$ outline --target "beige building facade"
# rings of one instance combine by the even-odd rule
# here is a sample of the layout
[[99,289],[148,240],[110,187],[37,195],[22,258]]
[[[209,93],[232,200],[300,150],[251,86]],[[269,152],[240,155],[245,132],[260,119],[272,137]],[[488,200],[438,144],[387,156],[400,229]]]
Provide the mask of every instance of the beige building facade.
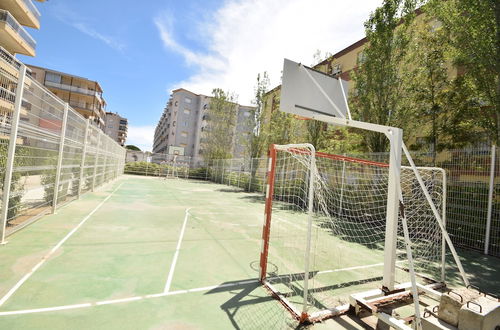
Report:
[[106,102],[102,95],[103,91],[98,82],[74,75],[32,65],[27,65],[31,70],[31,74],[34,79],[43,85],[65,102],[66,102],[79,113],[86,118],[90,119],[94,125],[104,130],[106,113]]
[[[203,158],[203,144],[205,140],[204,130],[210,129],[210,111],[209,107],[212,97],[194,93],[185,89],[181,88],[173,91],[159,121],[155,130],[153,149],[154,153],[178,154],[178,155],[197,158]],[[253,129],[254,107],[235,104],[234,106],[235,126],[233,134],[234,138],[231,148],[231,152],[235,158],[242,158],[246,156],[246,144],[244,140]]]
[[9,53],[13,55],[17,54],[21,54],[29,56],[35,56],[36,42],[25,28],[26,27],[37,29],[40,29],[40,18],[41,14],[31,0],[2,0],[0,3],[0,46]]
[[128,122],[127,118],[121,117],[118,113],[106,112],[105,123],[105,127],[104,132],[109,136],[116,141],[122,146],[124,147],[127,136],[128,126]]

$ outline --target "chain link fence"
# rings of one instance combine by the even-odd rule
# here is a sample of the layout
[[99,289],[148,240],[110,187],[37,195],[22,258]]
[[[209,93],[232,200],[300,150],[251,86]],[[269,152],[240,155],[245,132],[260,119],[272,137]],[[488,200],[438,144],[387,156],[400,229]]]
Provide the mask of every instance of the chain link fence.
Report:
[[[429,152],[412,152],[412,156],[417,166],[430,166],[444,168],[447,174],[447,210],[446,214],[447,228],[456,246],[477,250],[487,254],[500,257],[500,151],[498,147],[491,148],[448,150],[439,153]],[[207,165],[202,159],[162,154],[148,154],[144,161],[130,162],[125,165],[125,173],[163,177],[175,177],[206,180],[239,188],[245,191],[265,193],[267,158],[239,159],[225,159],[213,160]],[[357,157],[382,162],[388,162],[389,153],[365,153],[363,154],[349,154],[344,156]]]
[[125,149],[61,100],[32,78],[24,65],[2,49],[0,55],[0,187],[1,194],[0,219],[0,231],[2,243],[7,236],[31,223],[46,213],[55,212],[57,207],[78,197],[83,193],[110,181],[124,172]]

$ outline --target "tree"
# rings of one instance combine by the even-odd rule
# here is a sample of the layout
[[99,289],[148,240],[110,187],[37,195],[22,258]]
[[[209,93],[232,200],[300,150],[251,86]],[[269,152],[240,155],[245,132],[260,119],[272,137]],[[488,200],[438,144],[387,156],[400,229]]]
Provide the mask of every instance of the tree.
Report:
[[216,88],[212,90],[212,97],[209,105],[208,112],[204,115],[204,119],[208,121],[208,126],[203,130],[204,139],[202,143],[203,155],[204,159],[209,162],[216,159],[224,159],[231,158],[235,126],[236,124],[236,114],[235,107],[237,106],[235,96],[229,92],[224,92],[222,89]]
[[430,0],[428,6],[429,12],[442,23],[442,28],[452,49],[451,56],[454,65],[462,71],[458,87],[473,92],[467,102],[469,105],[468,110],[473,121],[484,130],[490,140],[498,145],[500,141],[500,81],[499,77],[500,71],[500,2],[496,0],[483,0],[479,1],[461,0]]
[[[409,112],[403,117],[407,118],[413,132],[417,132],[417,137],[422,137],[422,133],[433,151],[439,150],[445,145],[445,141],[440,141],[444,131],[446,114],[451,114],[455,109],[448,107],[447,94],[451,85],[449,77],[446,57],[447,47],[442,31],[435,29],[435,23],[432,17],[426,16],[423,21],[415,21],[412,27],[414,37],[408,45],[406,60],[403,66],[405,72],[403,94],[403,111]],[[416,143],[415,148],[421,147],[420,143]],[[431,123],[429,132],[427,128],[429,123]]]
[[270,81],[267,72],[263,72],[262,76],[259,72],[257,76],[257,83],[254,89],[254,99],[252,102],[255,107],[253,122],[254,127],[247,142],[249,154],[250,158],[258,158],[263,154],[267,146],[268,135],[264,128],[265,123],[264,104],[264,96],[268,89]]
[[137,151],[141,151],[141,149],[134,145],[126,145],[125,148],[129,150]]
[[[384,125],[404,127],[407,122],[405,116],[407,112],[402,111],[401,103],[402,85],[402,75],[401,64],[404,60],[406,51],[410,38],[408,28],[413,19],[416,2],[415,0],[384,0],[382,6],[376,9],[365,23],[366,34],[369,44],[358,59],[358,70],[352,75],[356,85],[356,91],[351,99],[353,106],[353,116],[358,120]],[[381,134],[367,131],[364,134],[366,146],[373,152],[386,151],[388,147],[388,140]]]

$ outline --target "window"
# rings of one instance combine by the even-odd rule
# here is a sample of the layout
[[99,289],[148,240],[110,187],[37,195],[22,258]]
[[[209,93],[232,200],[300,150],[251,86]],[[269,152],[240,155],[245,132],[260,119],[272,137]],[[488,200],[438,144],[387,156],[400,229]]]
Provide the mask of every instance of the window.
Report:
[[184,101],[186,102],[184,103],[191,104],[192,100],[190,99],[192,98],[186,97]]
[[174,106],[177,106],[178,105],[178,101],[175,101]]
[[48,81],[56,83],[61,83],[62,77],[61,75],[56,74],[48,72],[47,72],[45,76],[45,80]]
[[357,54],[357,58],[358,64],[363,64],[366,60],[366,53],[365,55],[364,51],[362,51]]
[[185,113],[183,114],[189,115],[191,112],[191,110],[186,108],[186,110],[185,108],[183,112]]
[[188,132],[184,131],[182,132],[181,133],[182,138],[183,137],[187,137],[188,136]]

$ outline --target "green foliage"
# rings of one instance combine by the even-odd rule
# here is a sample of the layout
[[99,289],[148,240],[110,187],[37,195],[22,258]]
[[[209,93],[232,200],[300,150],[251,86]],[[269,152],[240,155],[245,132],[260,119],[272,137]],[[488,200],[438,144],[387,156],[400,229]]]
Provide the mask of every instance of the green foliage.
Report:
[[[416,1],[402,0],[384,0],[382,6],[376,9],[365,23],[366,34],[369,44],[364,51],[364,56],[358,59],[358,69],[353,75],[357,91],[351,99],[353,106],[353,118],[359,120],[373,123],[400,127],[404,128],[408,120],[406,112],[402,111],[402,89],[403,83],[401,65],[405,58],[406,51],[410,38],[408,27],[412,20]],[[386,151],[388,147],[388,139],[381,134],[372,132],[364,132],[365,142],[369,150],[375,152]],[[404,17],[403,24],[399,24]]]
[[252,102],[256,107],[253,120],[254,126],[248,142],[249,157],[254,158],[262,156],[266,150],[268,142],[269,132],[264,129],[265,125],[264,106],[264,96],[268,89],[269,85],[269,77],[266,71],[262,74],[257,74],[257,83],[254,89],[254,99]]
[[[15,217],[19,211],[21,207],[21,201],[23,194],[23,186],[20,180],[22,174],[14,172],[12,176],[10,187],[9,210],[6,218],[11,219]],[[5,144],[5,140],[0,140],[0,168],[2,168],[2,171],[0,171],[0,191],[1,189],[3,192],[5,176],[5,171],[7,156],[8,144],[8,140]]]
[[236,124],[236,114],[235,107],[237,106],[235,96],[228,92],[225,92],[221,89],[216,88],[212,92],[212,97],[210,101],[208,114],[209,118],[209,123],[206,130],[203,133],[205,139],[202,143],[203,155],[204,159],[209,163],[213,160],[218,159],[224,159],[231,158],[232,145],[234,134],[234,128]]
[[324,142],[318,150],[318,151],[333,154],[349,154],[358,153],[366,151],[366,147],[364,143],[363,135],[353,129],[332,127],[328,127],[328,128],[325,134]]
[[[445,135],[447,114],[453,113],[454,107],[447,101],[451,82],[449,78],[446,57],[447,49],[442,31],[434,29],[434,19],[426,17],[423,21],[415,21],[411,26],[414,36],[408,45],[406,59],[406,64],[402,65],[405,71],[403,92],[402,111],[406,112],[404,117],[410,119],[407,126],[409,133],[422,138],[422,134],[426,140],[424,146],[431,145],[433,150],[441,150],[447,141],[440,138]],[[414,144],[411,149],[417,149],[424,145]],[[408,132],[405,137],[408,138]]]
[[467,0],[431,0],[428,6],[428,12],[439,20],[444,37],[442,41],[447,43],[450,47],[450,58],[453,64],[463,71],[462,82],[455,86],[460,88],[455,93],[465,92],[460,87],[466,87],[467,103],[471,121],[485,132],[490,140],[496,144],[500,143],[500,82],[499,78],[500,70],[500,2],[496,0],[471,1]]
[[126,145],[125,148],[129,150],[137,151],[141,151],[141,149],[134,145]]
[[161,167],[166,168],[166,165],[160,165],[143,161],[144,162],[134,162],[126,163],[125,166],[124,173],[127,174],[145,175],[152,176],[156,176],[160,175],[160,171]]

